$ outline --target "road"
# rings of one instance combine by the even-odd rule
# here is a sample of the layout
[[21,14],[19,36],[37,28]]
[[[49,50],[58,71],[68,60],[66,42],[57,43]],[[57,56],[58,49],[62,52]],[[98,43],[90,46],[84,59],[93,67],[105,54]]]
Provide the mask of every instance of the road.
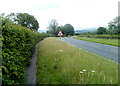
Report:
[[[105,57],[113,61],[118,62],[118,51],[120,53],[118,50],[118,47],[114,46],[107,45],[103,44],[95,43],[86,41],[80,40],[75,39],[71,37],[67,38],[68,37],[63,37],[62,40],[64,40],[66,42],[79,48],[81,48],[87,51],[91,52],[95,54],[97,54],[101,56]],[[119,62],[120,64],[120,61]]]

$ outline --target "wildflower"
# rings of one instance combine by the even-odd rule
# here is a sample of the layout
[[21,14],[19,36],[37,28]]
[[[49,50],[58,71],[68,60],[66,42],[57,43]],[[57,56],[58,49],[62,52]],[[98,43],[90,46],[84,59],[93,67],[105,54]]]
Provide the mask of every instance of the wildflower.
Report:
[[59,58],[55,58],[55,61],[59,61]]
[[94,73],[96,71],[93,70],[90,72]]
[[81,71],[78,73],[82,74],[84,72]]
[[85,68],[84,70],[81,71],[86,72]]
[[61,52],[63,52],[63,50],[58,50]]
[[111,85],[112,84],[112,80],[110,80]]

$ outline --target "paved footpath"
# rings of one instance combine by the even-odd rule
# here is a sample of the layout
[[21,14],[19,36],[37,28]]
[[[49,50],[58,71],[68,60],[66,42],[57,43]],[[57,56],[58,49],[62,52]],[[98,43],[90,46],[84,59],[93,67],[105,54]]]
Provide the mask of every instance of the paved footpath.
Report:
[[27,86],[29,85],[32,86],[30,85],[35,86],[36,82],[36,74],[37,70],[36,63],[37,59],[38,47],[41,42],[39,42],[39,43],[35,45],[35,49],[31,59],[30,58],[31,64],[27,69],[27,73],[28,75],[26,79],[28,81],[27,84],[26,82]]

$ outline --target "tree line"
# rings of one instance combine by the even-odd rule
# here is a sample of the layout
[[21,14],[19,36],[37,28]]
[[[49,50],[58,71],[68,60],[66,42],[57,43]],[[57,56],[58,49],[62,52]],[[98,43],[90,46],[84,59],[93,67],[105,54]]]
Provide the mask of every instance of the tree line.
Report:
[[[4,21],[2,20],[2,27],[8,21],[18,25],[20,25],[24,27],[27,27],[29,29],[35,32],[37,32],[38,28],[39,28],[39,24],[37,20],[34,16],[27,13],[16,13],[16,14],[14,13],[8,14],[6,17],[4,13],[0,16],[4,18]],[[1,19],[2,19],[2,18]]]
[[[96,31],[92,32],[81,33],[81,35],[85,35],[87,34],[94,35],[100,35],[107,34],[112,35],[116,35],[120,34],[120,16],[115,17],[112,21],[111,20],[108,24],[108,28],[104,27],[99,27]],[[76,35],[80,35],[79,33],[76,33]]]
[[[34,16],[27,13],[13,13],[9,14],[6,16],[5,17],[3,12],[2,17],[3,15],[6,20],[4,20],[2,24],[4,25],[8,20],[13,23],[19,25],[26,27],[31,30],[35,32],[37,32],[39,27],[39,24],[37,20]],[[65,24],[64,26],[60,25],[62,26],[59,26],[57,20],[53,19],[49,22],[49,24],[47,28],[48,29],[47,33],[54,34],[52,35],[57,36],[58,32],[61,31],[63,31],[61,32],[65,35],[63,36],[74,35],[74,27],[70,24]]]
[[74,35],[74,27],[70,24],[65,24],[64,26],[60,25],[62,26],[58,26],[58,24],[57,20],[53,19],[49,22],[49,24],[47,28],[48,29],[47,33],[54,34],[54,36],[58,36],[57,35],[60,30],[62,32],[64,36],[67,36],[72,35],[70,36]]

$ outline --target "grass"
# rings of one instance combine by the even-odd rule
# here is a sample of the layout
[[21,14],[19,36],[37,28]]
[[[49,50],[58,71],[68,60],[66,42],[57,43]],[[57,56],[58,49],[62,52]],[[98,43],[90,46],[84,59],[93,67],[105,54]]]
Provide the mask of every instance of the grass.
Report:
[[116,46],[120,46],[118,43],[118,39],[108,39],[96,38],[92,38],[80,37],[73,37],[76,39],[87,41],[98,43],[110,45]]
[[117,84],[118,76],[118,64],[112,61],[100,56],[90,53],[78,48],[72,46],[64,42],[57,38],[47,38],[43,40],[39,47],[39,50],[37,64],[37,84]]
[[0,38],[0,47],[2,47],[2,42],[3,38]]

